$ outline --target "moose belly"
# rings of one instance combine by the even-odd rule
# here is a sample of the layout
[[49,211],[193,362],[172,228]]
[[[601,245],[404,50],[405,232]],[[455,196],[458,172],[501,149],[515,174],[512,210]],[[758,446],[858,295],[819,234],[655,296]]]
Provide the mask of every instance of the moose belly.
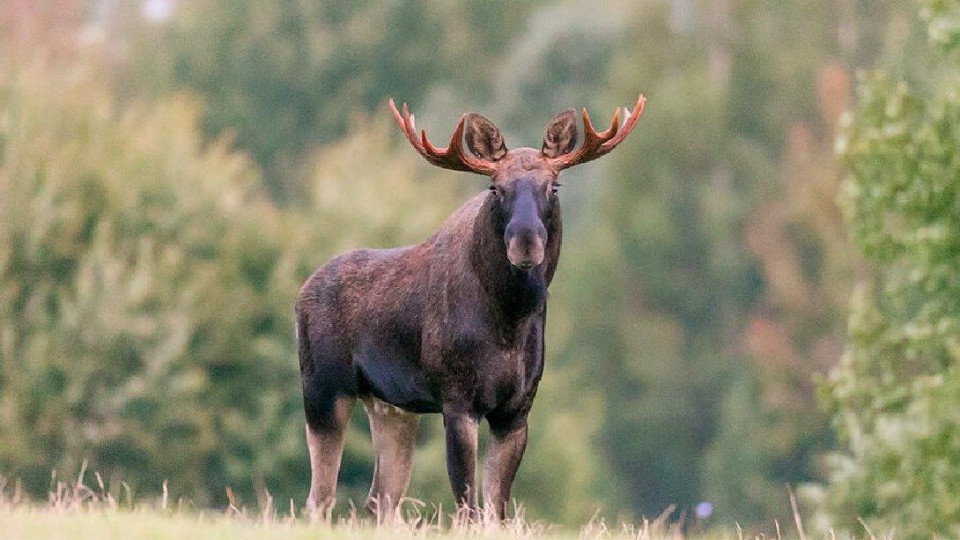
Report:
[[361,393],[368,393],[384,401],[407,411],[417,413],[436,413],[441,411],[439,396],[432,392],[426,376],[416,360],[417,356],[414,351],[409,351],[391,344],[382,344],[368,343],[358,348],[354,355],[354,362],[359,372],[360,382],[359,388]]

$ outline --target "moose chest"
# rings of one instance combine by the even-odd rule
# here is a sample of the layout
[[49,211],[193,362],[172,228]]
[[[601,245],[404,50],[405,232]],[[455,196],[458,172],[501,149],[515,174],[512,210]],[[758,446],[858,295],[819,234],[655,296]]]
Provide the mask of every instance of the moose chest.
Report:
[[478,314],[457,314],[458,324],[440,327],[432,324],[427,316],[423,326],[391,324],[389,330],[366,334],[357,339],[352,356],[359,378],[358,391],[362,394],[371,394],[387,402],[414,413],[437,413],[451,407],[480,416],[494,410],[518,407],[532,396],[543,370],[543,317],[538,313],[527,318],[507,333],[489,331],[490,325],[475,324]]
[[424,340],[423,366],[435,383],[437,395],[443,406],[471,412],[479,417],[495,410],[517,408],[531,399],[543,371],[543,316],[538,311],[508,329],[488,324],[478,324],[470,315],[460,318],[461,324],[449,326],[449,331]]

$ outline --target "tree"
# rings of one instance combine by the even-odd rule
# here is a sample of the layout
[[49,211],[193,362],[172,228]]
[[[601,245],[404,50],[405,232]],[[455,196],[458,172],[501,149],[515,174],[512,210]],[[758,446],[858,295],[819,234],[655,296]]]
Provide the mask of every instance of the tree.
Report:
[[127,91],[140,96],[187,89],[204,97],[203,127],[210,138],[232,133],[239,148],[248,152],[263,169],[265,185],[275,199],[290,203],[303,195],[302,179],[316,147],[346,135],[349,121],[381,109],[388,96],[421,104],[434,94],[452,91],[461,98],[477,100],[490,96],[497,59],[524,25],[527,14],[538,2],[491,2],[460,4],[429,0],[390,3],[363,1],[314,1],[284,0],[269,3],[227,0],[205,0],[180,4],[173,19],[164,25],[138,24],[124,30],[134,18],[123,12],[124,6],[115,7],[110,23],[133,53],[118,75]]
[[[832,199],[838,176],[831,163],[831,137],[846,91],[844,66],[869,62],[876,53],[876,37],[897,6],[881,2],[837,18],[850,2],[779,3],[717,0],[648,3],[630,13],[610,68],[612,89],[642,89],[651,99],[633,143],[635,149],[606,162],[593,209],[594,225],[572,241],[568,259],[590,261],[561,271],[557,286],[575,290],[561,352],[564,364],[583,364],[583,382],[604,381],[600,453],[608,457],[632,510],[654,516],[671,504],[689,508],[701,500],[713,502],[719,521],[765,520],[790,510],[784,485],[818,477],[818,457],[829,441],[824,416],[818,412],[810,374],[827,369],[838,359],[842,300],[832,300],[849,277]],[[853,44],[847,37],[852,26],[861,29]],[[803,295],[831,300],[820,307]],[[566,315],[557,308],[553,324]]]
[[287,337],[291,316],[285,299],[294,273],[283,250],[280,215],[257,192],[257,176],[248,159],[222,144],[205,145],[198,129],[196,104],[181,98],[116,110],[111,98],[81,65],[68,70],[9,65],[0,84],[0,141],[0,203],[4,217],[0,230],[0,367],[0,462],[6,474],[21,477],[32,492],[45,490],[52,470],[72,473],[85,458],[93,469],[120,476],[134,486],[153,491],[169,478],[172,490],[201,502],[212,500],[226,485],[249,486],[257,476],[274,478],[299,454],[291,426],[281,420],[296,403],[277,390],[296,383],[296,369],[288,361],[293,349]]
[[845,184],[844,204],[856,244],[873,267],[870,278],[859,285],[853,298],[849,323],[851,344],[825,390],[845,451],[835,456],[827,498],[835,517],[852,526],[855,517],[862,517],[876,530],[888,530],[905,539],[960,535],[960,451],[960,281],[956,278],[960,260],[960,98],[956,91],[960,76],[955,57],[960,46],[960,1],[931,0],[921,3],[928,36],[935,52],[913,55],[908,73],[927,73],[908,84],[877,72],[860,77],[857,109],[839,144],[841,157],[851,173]]

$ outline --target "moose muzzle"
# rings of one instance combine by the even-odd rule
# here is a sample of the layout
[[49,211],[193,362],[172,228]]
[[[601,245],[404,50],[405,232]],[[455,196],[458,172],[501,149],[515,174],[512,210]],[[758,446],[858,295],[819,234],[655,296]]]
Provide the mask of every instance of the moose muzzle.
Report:
[[518,197],[514,205],[511,218],[505,229],[504,238],[507,250],[507,256],[510,263],[519,269],[528,270],[541,264],[545,256],[545,247],[547,239],[547,233],[537,210],[537,204],[530,192],[525,192]]
[[516,235],[511,238],[507,243],[507,253],[508,259],[513,266],[523,270],[529,270],[541,264],[544,258],[544,241],[537,233],[530,234],[531,231],[524,231],[524,234]]

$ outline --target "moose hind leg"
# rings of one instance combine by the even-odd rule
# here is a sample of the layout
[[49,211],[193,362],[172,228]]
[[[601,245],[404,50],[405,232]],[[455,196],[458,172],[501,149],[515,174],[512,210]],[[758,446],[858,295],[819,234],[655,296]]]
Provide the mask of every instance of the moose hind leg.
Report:
[[393,521],[397,508],[408,487],[410,479],[416,434],[419,423],[419,415],[405,411],[374,397],[364,397],[364,405],[369,419],[375,456],[374,475],[367,501],[367,509],[376,516],[378,523]]
[[342,396],[335,399],[329,408],[320,415],[312,415],[308,414],[306,432],[311,468],[311,485],[307,503],[307,510],[313,519],[323,519],[329,521],[335,501],[338,474],[341,462],[345,436],[350,414],[355,402],[355,397]]

